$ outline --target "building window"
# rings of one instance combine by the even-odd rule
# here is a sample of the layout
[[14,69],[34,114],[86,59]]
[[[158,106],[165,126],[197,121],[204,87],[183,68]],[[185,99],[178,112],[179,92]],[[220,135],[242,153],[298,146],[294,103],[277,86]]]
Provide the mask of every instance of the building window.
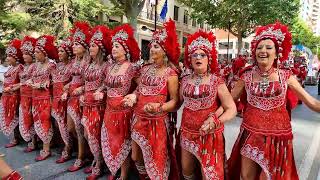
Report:
[[[228,42],[220,42],[219,44],[219,48],[220,50],[227,49],[228,49]],[[233,42],[229,42],[229,49],[233,49]]]
[[186,9],[184,12],[184,22],[183,20],[184,24],[188,25],[188,11]]
[[204,25],[204,23],[202,21],[200,24],[200,28],[203,29]]
[[142,50],[141,54],[141,58],[147,61],[149,60],[149,45],[150,41],[146,40],[143,39],[141,42],[141,50]]
[[183,40],[182,47],[185,47],[185,45],[187,41],[187,37],[183,37]]
[[179,17],[178,19],[179,15],[179,7],[178,6],[174,6],[174,20],[177,21],[178,21]]
[[192,19],[192,26],[195,27],[196,27],[197,21],[196,23],[196,19]]
[[249,49],[249,43],[247,42],[245,42],[245,47],[243,48],[248,49]]

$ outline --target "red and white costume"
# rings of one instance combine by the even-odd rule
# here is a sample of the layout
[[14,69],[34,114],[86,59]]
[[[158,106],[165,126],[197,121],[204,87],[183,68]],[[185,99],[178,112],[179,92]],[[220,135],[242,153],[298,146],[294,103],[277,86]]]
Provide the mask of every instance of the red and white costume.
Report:
[[219,85],[224,84],[224,80],[216,75],[217,71],[217,65],[215,43],[215,37],[211,32],[209,33],[199,31],[189,37],[186,44],[185,57],[185,63],[186,67],[191,67],[191,62],[190,57],[192,53],[198,49],[202,49],[208,56],[210,69],[208,69],[208,76],[210,76],[210,80],[208,84],[199,84],[198,88],[191,80],[194,74],[189,75],[183,78],[181,82],[180,91],[184,101],[184,105],[181,123],[180,144],[181,148],[189,152],[195,156],[200,163],[205,177],[202,178],[208,179],[224,179],[225,149],[223,132],[224,128],[223,124],[215,129],[214,133],[203,136],[200,135],[199,130],[204,123],[220,105],[217,95],[217,90]]
[[[87,60],[83,60],[73,59],[74,60],[70,63],[72,64],[70,71],[71,75],[71,81],[69,84],[69,99],[67,103],[67,114],[71,117],[74,122],[75,129],[79,140],[83,139],[84,136],[83,127],[81,123],[82,113],[82,109],[80,106],[80,102],[79,100],[80,94],[73,94],[74,90],[84,85],[83,74],[88,64]],[[88,49],[91,37],[91,28],[88,23],[82,22],[76,22],[74,25],[74,29],[70,30],[73,34],[73,43],[77,42],[78,43],[79,43],[84,47]]]
[[[28,80],[32,78],[33,71],[34,72],[36,67],[34,63],[33,63],[29,65],[25,64],[24,66],[24,70],[19,74],[20,80],[20,97],[19,118],[19,127],[20,133],[23,139],[27,142],[31,141],[35,134],[36,134],[34,128],[32,114],[32,87],[26,84]],[[36,39],[28,36],[26,36],[23,40],[22,42],[21,51],[27,53],[31,56],[33,56],[35,46],[36,42]],[[34,147],[30,147],[34,144],[30,143],[32,144],[29,144],[30,148]]]
[[[13,135],[14,134],[14,130],[18,125],[19,121],[18,116],[18,112],[19,104],[20,100],[19,91],[13,91],[9,92],[3,92],[3,94],[1,98],[0,109],[0,127],[2,132],[7,136]],[[6,50],[6,55],[15,58],[17,62],[17,66],[10,66],[7,72],[4,73],[4,80],[3,87],[4,89],[9,87],[12,88],[17,84],[19,83],[19,73],[23,71],[23,65],[18,63],[22,63],[23,61],[22,57],[22,53],[20,49],[21,45],[21,41],[17,39],[13,39],[10,43]]]
[[[256,66],[249,69],[242,74],[240,78],[245,84],[245,89],[247,102],[239,135],[234,147],[230,158],[228,162],[228,170],[230,174],[230,179],[240,179],[241,160],[241,156],[247,157],[258,164],[268,179],[277,180],[291,179],[290,180],[298,179],[293,153],[293,145],[292,141],[293,137],[290,121],[290,115],[286,107],[287,99],[287,90],[288,88],[287,81],[291,75],[291,70],[279,69],[275,70],[279,77],[279,81],[269,81],[267,85],[261,86],[261,82],[253,82],[253,73],[258,73],[259,69]],[[279,63],[286,60],[291,49],[291,35],[286,26],[277,23],[258,28],[254,39],[252,42],[252,53],[255,60],[255,51],[259,42],[265,39],[270,39],[275,43],[279,53]],[[262,173],[258,173],[258,178]]]
[[133,109],[129,107],[125,107],[122,102],[124,96],[132,92],[133,80],[137,75],[137,69],[134,63],[140,59],[140,50],[134,36],[133,29],[127,24],[115,28],[112,37],[112,43],[117,42],[121,44],[126,51],[127,60],[130,65],[124,74],[118,75],[112,75],[111,72],[114,67],[119,65],[115,63],[107,68],[105,75],[104,85],[106,90],[106,106],[101,133],[101,139],[102,151],[105,162],[112,174],[114,176],[128,156],[131,150],[130,121],[132,117]]
[[[47,88],[34,88],[32,92],[32,111],[34,123],[34,126],[36,133],[42,141],[43,143],[48,144],[50,143],[53,135],[53,130],[51,122],[51,88],[50,86]],[[48,62],[48,64],[44,69],[41,63],[37,61],[35,70],[32,75],[31,79],[33,84],[50,84],[52,78],[51,73],[55,70],[56,66],[53,62]],[[49,59],[54,60],[58,59],[56,46],[55,48],[54,43],[54,36],[44,35],[37,39],[36,47],[44,53]]]
[[[134,110],[134,118],[132,124],[131,138],[138,144],[142,151],[145,169],[149,178],[153,180],[158,179],[166,179],[179,178],[176,176],[171,176],[177,171],[173,165],[177,163],[173,154],[173,149],[171,139],[169,136],[169,121],[168,113],[164,112],[154,115],[145,112],[144,107],[145,104],[153,102],[164,104],[167,100],[169,95],[168,88],[168,78],[172,76],[178,76],[177,72],[169,66],[167,67],[163,76],[157,76],[152,73],[156,65],[148,65],[142,68],[140,72],[140,80],[137,89],[137,96],[138,100]],[[176,29],[173,21],[170,20],[164,24],[164,29],[154,32],[151,42],[157,42],[164,50],[168,58],[173,64],[178,65],[178,60],[180,52],[179,45],[177,41]]]
[[[72,142],[72,138],[70,136],[67,125],[67,101],[65,101],[61,100],[61,96],[63,95],[64,91],[64,86],[68,83],[70,82],[71,78],[71,70],[70,72],[72,65],[70,61],[67,65],[63,62],[60,62],[56,64],[56,69],[52,72],[51,77],[52,75],[52,89],[53,87],[52,96],[52,102],[51,115],[57,122],[59,129],[61,137],[66,146],[70,147]],[[64,49],[67,54],[69,60],[73,59],[72,47],[73,43],[71,38],[69,38],[65,40],[59,45],[59,47]],[[62,153],[63,158],[68,158],[69,156],[68,152],[64,151]]]
[[[88,67],[83,74],[84,84],[84,93],[83,112],[81,122],[85,129],[88,135],[87,140],[92,154],[93,154],[96,165],[92,167],[92,175],[97,176],[101,174],[101,169],[102,153],[100,143],[101,145],[101,128],[103,120],[104,110],[105,108],[103,99],[97,101],[94,97],[94,93],[102,86],[105,76],[104,71],[107,66],[106,62],[101,65],[96,64],[95,62],[91,62],[91,63]],[[107,56],[110,52],[111,45],[110,44],[110,30],[105,26],[96,26],[93,30],[93,35],[91,39],[91,43],[95,43],[103,53],[103,57],[106,59]]]

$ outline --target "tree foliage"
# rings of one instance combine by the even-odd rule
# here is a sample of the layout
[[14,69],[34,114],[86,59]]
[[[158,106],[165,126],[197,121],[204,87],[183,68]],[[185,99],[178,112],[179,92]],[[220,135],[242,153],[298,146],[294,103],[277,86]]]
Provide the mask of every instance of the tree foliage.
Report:
[[120,15],[121,11],[116,8],[111,8],[104,5],[101,1],[93,0],[30,0],[20,0],[20,5],[25,7],[26,12],[31,15],[32,19],[29,24],[28,29],[39,30],[45,33],[49,33],[60,37],[65,35],[71,26],[74,21],[86,21],[94,25],[101,24],[105,24],[100,17],[103,15],[109,16],[112,15]]
[[[192,17],[196,19],[200,22],[206,22],[214,27],[223,29],[228,30],[230,25],[230,32],[234,35],[238,37],[239,44],[242,44],[242,38],[246,37],[254,32],[255,27],[268,24],[273,23],[278,20],[286,24],[292,24],[294,18],[297,14],[299,9],[299,0],[263,0],[265,1],[257,0],[179,0],[179,1],[192,9]],[[239,45],[239,50],[241,47]]]
[[137,24],[137,18],[141,11],[145,3],[145,0],[111,0],[112,3],[115,7],[123,10],[124,14],[127,18],[130,24],[135,28],[136,28]]
[[[318,53],[318,57],[320,57],[320,36],[315,36],[311,29],[308,26],[302,19],[298,18],[296,18],[294,23],[291,28],[292,36],[293,40],[293,44],[297,44],[295,45],[301,44],[311,49],[311,50],[314,54]],[[317,50],[317,46],[318,44],[318,48]]]

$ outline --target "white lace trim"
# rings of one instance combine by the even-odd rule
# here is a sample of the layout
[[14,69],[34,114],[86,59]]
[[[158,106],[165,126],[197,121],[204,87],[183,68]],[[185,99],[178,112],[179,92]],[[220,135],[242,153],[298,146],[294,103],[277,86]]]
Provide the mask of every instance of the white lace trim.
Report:
[[114,156],[112,155],[109,141],[108,132],[107,128],[106,128],[104,122],[102,126],[101,137],[101,141],[103,157],[106,163],[113,176],[114,175],[118,172],[117,171],[121,166],[128,156],[131,150],[131,141],[130,139],[126,139],[122,144],[116,156]]
[[250,146],[252,145],[246,144],[245,146],[241,148],[241,155],[246,157],[252,160],[258,164],[259,164],[261,168],[262,168],[266,175],[268,180],[271,180],[271,172],[269,172],[269,161],[264,157],[264,153],[263,151],[259,151],[259,148],[255,147]]
[[146,170],[150,179],[158,180],[163,179],[168,179],[170,170],[170,160],[169,156],[167,156],[166,165],[166,167],[163,173],[164,174],[160,174],[159,169],[158,171],[157,167],[154,162],[153,153],[151,149],[151,147],[147,139],[142,135],[140,135],[140,133],[133,130],[131,134],[132,139],[139,145],[142,151]]
[[186,138],[182,136],[180,136],[180,143],[181,147],[192,154],[197,158],[201,165],[203,169],[204,173],[204,174],[208,180],[219,180],[219,178],[216,171],[214,166],[203,166],[203,164],[201,158],[197,155],[199,154],[200,146],[196,143],[193,141],[191,141]]
[[74,123],[76,132],[78,137],[78,139],[82,139],[84,136],[83,131],[84,133],[84,128],[81,123],[81,118],[71,106],[68,106],[67,109],[67,114],[70,116]]
[[[23,139],[27,142],[31,141],[31,140],[34,136],[36,133],[33,125],[31,126],[29,130],[25,127],[24,118],[22,107],[20,104],[19,109],[19,130],[21,135]],[[32,119],[32,117],[31,108],[30,107],[29,112]]]
[[36,133],[43,142],[43,143],[48,144],[50,143],[53,135],[53,130],[51,126],[49,130],[47,131],[49,132],[45,132],[43,128],[40,120],[37,121],[35,121],[34,124],[35,131]]
[[61,137],[67,147],[68,146],[72,143],[71,142],[72,138],[71,138],[68,130],[67,125],[64,120],[65,118],[65,116],[60,116],[59,112],[58,114],[53,108],[51,111],[51,113],[52,117],[56,120],[58,124],[59,130]]
[[0,125],[1,131],[2,131],[4,135],[9,136],[12,134],[13,134],[14,130],[18,125],[19,121],[18,116],[14,116],[14,117],[10,123],[9,126],[6,126],[5,119],[4,108],[2,103],[2,99],[0,102]]

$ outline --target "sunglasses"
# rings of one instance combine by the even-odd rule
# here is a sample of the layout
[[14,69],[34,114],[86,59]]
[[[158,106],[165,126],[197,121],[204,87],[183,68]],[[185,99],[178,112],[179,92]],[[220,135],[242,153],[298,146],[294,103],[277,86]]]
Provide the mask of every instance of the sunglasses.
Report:
[[199,53],[201,54],[195,53],[190,56],[194,59],[202,59],[206,57],[208,56],[204,53]]

